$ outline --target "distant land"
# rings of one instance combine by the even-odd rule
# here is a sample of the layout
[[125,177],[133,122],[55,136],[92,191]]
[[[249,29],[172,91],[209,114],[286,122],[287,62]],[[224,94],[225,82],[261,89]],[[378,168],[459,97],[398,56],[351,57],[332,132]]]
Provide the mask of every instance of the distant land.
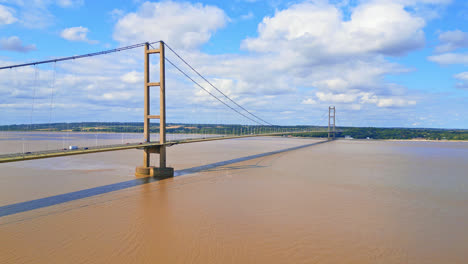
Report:
[[[423,128],[387,128],[365,127],[337,127],[336,137],[341,138],[368,139],[385,139],[408,140],[414,139],[429,140],[468,140],[468,129],[445,129]],[[266,133],[286,131],[301,131],[307,129],[315,131],[314,133],[300,133],[294,135],[301,137],[327,137],[327,127],[319,126],[255,126],[224,124],[193,124],[171,123],[167,125],[167,133],[194,134],[229,134]],[[8,125],[4,125],[0,126],[0,131],[56,132],[90,132],[94,133],[98,132],[117,133],[143,133],[143,122],[77,122],[75,123],[30,124]],[[151,132],[157,133],[159,129],[159,124],[157,123],[151,126]]]

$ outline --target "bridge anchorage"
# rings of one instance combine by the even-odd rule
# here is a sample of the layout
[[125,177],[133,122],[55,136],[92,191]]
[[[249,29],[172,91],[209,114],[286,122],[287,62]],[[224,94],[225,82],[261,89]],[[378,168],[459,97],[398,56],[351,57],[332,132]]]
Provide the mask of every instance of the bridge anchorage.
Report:
[[[146,177],[150,176],[157,177],[173,177],[174,173],[174,169],[166,166],[166,129],[165,84],[165,52],[164,41],[159,41],[159,49],[150,49],[150,44],[145,42],[144,55],[144,139],[146,143],[150,143],[150,119],[160,119],[159,132],[159,145],[148,146],[142,147],[144,152],[143,159],[143,165],[136,168],[135,175],[138,177]],[[160,111],[159,115],[150,115],[150,87],[160,87]],[[160,64],[160,77],[159,82],[151,82],[150,73],[150,54],[159,54]],[[151,166],[150,165],[151,154],[159,154],[159,167]]]

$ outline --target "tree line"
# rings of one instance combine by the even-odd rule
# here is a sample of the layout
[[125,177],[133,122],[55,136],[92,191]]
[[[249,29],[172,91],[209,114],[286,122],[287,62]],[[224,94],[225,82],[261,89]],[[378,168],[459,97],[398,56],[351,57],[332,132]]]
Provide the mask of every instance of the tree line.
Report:
[[[336,138],[351,137],[357,139],[416,139],[439,140],[468,140],[468,130],[464,129],[442,129],[420,128],[386,128],[364,127],[337,127]],[[280,133],[290,131],[314,130],[314,133],[307,132],[295,134],[293,136],[306,137],[327,137],[327,127],[313,126],[255,126],[232,124],[192,124],[172,123],[167,125],[167,132],[179,134],[221,134],[225,135],[250,134]],[[0,126],[0,131],[42,131],[63,132],[67,131],[76,132],[102,132],[125,133],[143,133],[143,122],[130,122],[126,123],[118,122],[78,122],[76,123],[29,124],[24,124],[4,125]],[[159,130],[159,124],[155,123],[150,128],[151,132],[157,133]],[[324,131],[318,133],[316,131]]]

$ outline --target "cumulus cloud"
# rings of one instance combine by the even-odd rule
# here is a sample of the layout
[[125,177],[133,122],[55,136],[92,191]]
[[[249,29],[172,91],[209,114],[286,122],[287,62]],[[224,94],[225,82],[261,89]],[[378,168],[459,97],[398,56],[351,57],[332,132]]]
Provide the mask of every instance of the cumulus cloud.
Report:
[[[225,12],[216,7],[198,4],[167,2],[144,2],[137,11],[125,14],[120,11],[114,12],[118,20],[114,28],[113,38],[123,44],[132,44],[138,42],[162,39],[174,48],[200,72],[225,93],[251,111],[258,112],[267,120],[275,120],[278,112],[295,111],[300,122],[312,122],[317,114],[316,109],[327,109],[328,104],[334,104],[341,109],[356,110],[390,111],[398,107],[412,107],[419,100],[404,87],[386,81],[385,75],[409,72],[404,66],[387,61],[387,56],[402,56],[424,46],[425,40],[423,29],[428,18],[418,11],[424,5],[446,5],[447,1],[428,0],[400,1],[360,1],[345,11],[341,6],[331,4],[327,1],[306,1],[277,10],[275,14],[264,18],[258,27],[258,35],[243,40],[241,46],[247,53],[242,55],[229,54],[213,55],[203,53],[197,49],[209,40],[214,33],[230,21]],[[179,111],[180,117],[184,116],[185,107],[196,105],[205,111],[210,107],[224,107],[205,92],[179,76],[168,63],[168,82],[168,98],[183,98],[188,96],[189,100],[168,112]],[[138,84],[141,79],[141,74],[132,70],[121,74],[120,81],[125,84]],[[302,110],[306,104],[314,104],[306,113]],[[168,51],[169,60],[177,62],[176,58]],[[206,89],[215,92],[209,85],[200,81]]]
[[258,38],[247,38],[242,44],[245,49],[258,52],[274,52],[280,49],[301,49],[316,57],[320,54],[325,58],[331,56],[359,55],[371,53],[393,56],[403,55],[424,45],[424,34],[422,30],[426,23],[421,17],[416,17],[406,11],[404,5],[391,2],[377,1],[361,4],[354,9],[349,20],[345,22],[342,12],[335,6],[322,1],[313,1],[294,5],[287,9],[279,11],[272,17],[265,17],[258,27]]
[[[140,50],[128,50],[108,56],[100,56],[47,64],[32,66],[0,71],[0,104],[6,103],[12,106],[2,113],[2,119],[0,123],[29,123],[32,116],[34,122],[49,122],[51,114],[53,121],[95,121],[104,120],[123,121],[127,120],[134,121],[141,121],[143,101],[143,85],[141,81],[137,86],[131,78],[133,71],[140,70],[143,62],[143,57]],[[0,61],[0,65],[10,65],[15,63]],[[31,115],[31,107],[34,103],[34,111]],[[53,96],[53,109],[50,103]]]
[[454,30],[450,31],[443,32],[439,34],[439,45],[435,48],[435,52],[440,54],[433,55],[426,58],[430,61],[443,65],[457,64],[461,64],[468,65],[468,53],[456,53],[455,51],[461,49],[468,48],[468,33],[458,30]]
[[91,44],[95,44],[99,42],[94,40],[89,40],[87,36],[89,29],[85,27],[80,26],[78,27],[73,27],[64,29],[61,33],[61,37],[67,40],[72,41],[77,41],[86,42]]
[[16,36],[12,36],[12,37],[0,39],[0,50],[4,50],[20,52],[27,52],[31,51],[36,50],[36,46],[32,44],[33,45],[23,45],[21,40],[20,38]]
[[1,5],[0,6],[0,25],[12,24],[13,23],[17,21],[17,18],[12,14],[14,14],[14,10],[5,6]]
[[450,52],[460,48],[467,48],[468,46],[468,33],[459,30],[456,30],[452,31],[448,31],[444,32],[439,35],[439,40],[440,44],[436,47],[436,52],[442,53],[443,52]]
[[173,47],[180,49],[194,49],[207,42],[215,31],[223,27],[229,19],[223,10],[213,6],[198,4],[193,4],[186,2],[180,2],[164,1],[162,2],[146,2],[141,5],[137,12],[127,14],[118,20],[115,27],[113,36],[115,40],[125,44],[148,41],[152,41],[163,40],[171,43]]
[[[196,49],[208,41],[212,35],[230,20],[223,11],[216,7],[198,4],[170,2],[143,3],[136,12],[125,14],[119,13],[113,35],[115,40],[125,44],[162,39],[174,48],[201,73],[226,94],[251,111],[259,111],[266,120],[274,120],[281,111],[294,111],[302,115],[303,120],[314,120],[315,110],[303,111],[304,105],[311,104],[316,106],[308,108],[327,109],[327,104],[334,104],[340,108],[352,110],[371,109],[385,111],[399,107],[411,107],[418,101],[406,88],[384,80],[387,74],[404,73],[410,71],[403,66],[387,61],[387,56],[401,56],[422,47],[425,41],[423,29],[427,20],[411,10],[410,5],[441,4],[445,1],[363,1],[349,10],[351,14],[344,14],[342,9],[325,1],[307,1],[289,6],[264,19],[258,26],[258,35],[243,40],[241,46],[248,53],[241,55],[230,54],[218,55],[204,54]],[[184,104],[178,103],[178,109],[190,105],[198,105],[202,108],[222,106],[199,88],[177,76],[174,69],[168,64],[168,98],[190,98]],[[138,84],[141,80],[141,73],[132,70],[121,73],[120,80],[123,84]],[[178,62],[171,53],[166,53],[171,61]],[[201,82],[207,90],[215,92],[208,84]]]
[[[418,1],[361,1],[345,15],[340,8],[325,1],[307,1],[280,9],[270,17],[265,17],[258,27],[258,35],[243,40],[241,45],[245,50],[245,54],[208,55],[197,49],[209,40],[214,33],[228,23],[229,19],[222,9],[207,5],[166,1],[154,3],[144,2],[136,12],[124,14],[119,12],[113,35],[122,45],[162,39],[174,48],[201,73],[226,94],[240,103],[249,110],[274,123],[280,112],[295,111],[296,117],[291,122],[309,124],[325,124],[317,118],[327,111],[328,104],[334,104],[339,109],[369,111],[373,114],[395,112],[397,107],[410,107],[418,103],[418,99],[404,87],[388,82],[384,77],[389,74],[404,73],[410,71],[401,65],[388,61],[387,56],[401,56],[422,47],[425,43],[423,29],[427,20],[411,10],[408,5],[439,4],[446,2],[436,0]],[[129,57],[136,58],[137,62],[116,62],[113,56],[87,60],[79,63],[68,64],[66,69],[74,75],[58,76],[57,80],[61,82],[60,87],[69,87],[91,93],[86,99],[77,93],[73,101],[84,108],[94,107],[92,102],[102,101],[103,106],[124,107],[134,110],[142,106],[141,49]],[[197,119],[202,112],[215,116],[225,107],[181,76],[167,63],[166,80],[168,113],[171,121],[186,121],[191,112]],[[372,125],[391,124],[388,120],[380,118]],[[170,60],[177,63],[177,58],[169,52],[165,53]],[[215,92],[209,85],[199,80],[206,89]],[[141,120],[141,111],[135,117],[137,121]],[[311,105],[304,112],[305,105]],[[232,119],[224,118],[221,122]]]
[[[403,2],[367,1],[353,9],[350,17],[345,19],[341,9],[324,1],[307,1],[276,12],[273,16],[264,18],[258,29],[258,36],[245,39],[241,46],[248,51],[248,55],[209,55],[201,53],[183,53],[184,57],[211,80],[225,80],[216,84],[219,88],[242,101],[247,98],[253,98],[268,106],[269,111],[265,114],[265,118],[277,118],[270,113],[280,112],[292,108],[299,113],[304,104],[315,104],[317,108],[326,108],[328,104],[336,104],[339,108],[355,110],[371,107],[382,109],[402,107],[410,107],[416,104],[418,99],[403,86],[385,81],[386,74],[396,74],[410,72],[405,67],[388,61],[385,56],[399,56],[420,48],[424,43],[424,34],[422,30],[426,21],[408,10]],[[244,100],[247,108],[261,111],[252,101]],[[198,101],[207,94],[199,92],[193,96]],[[411,4],[422,4],[414,0]]]

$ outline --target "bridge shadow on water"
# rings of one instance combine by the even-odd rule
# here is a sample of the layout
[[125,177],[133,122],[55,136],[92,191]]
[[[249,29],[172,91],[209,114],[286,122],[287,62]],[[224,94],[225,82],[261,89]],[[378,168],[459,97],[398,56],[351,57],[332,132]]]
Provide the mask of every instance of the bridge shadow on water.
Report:
[[[147,177],[145,178],[138,178],[123,182],[106,185],[78,191],[52,196],[19,203],[2,206],[0,208],[0,217],[11,215],[51,206],[103,194],[111,192],[125,189],[163,180],[163,178]],[[223,168],[219,168],[227,165],[263,157],[304,148],[324,143],[329,141],[321,141],[319,142],[293,147],[275,151],[258,154],[214,163],[186,169],[179,170],[174,172],[174,177],[205,171],[214,171],[238,169],[255,168],[262,167],[257,165],[239,166],[234,166]]]
[[262,166],[255,164],[256,165],[251,165],[233,166],[229,166],[225,167],[215,168],[204,170],[204,172],[213,172],[226,171],[239,170],[244,169],[248,169],[263,168],[268,166]]

